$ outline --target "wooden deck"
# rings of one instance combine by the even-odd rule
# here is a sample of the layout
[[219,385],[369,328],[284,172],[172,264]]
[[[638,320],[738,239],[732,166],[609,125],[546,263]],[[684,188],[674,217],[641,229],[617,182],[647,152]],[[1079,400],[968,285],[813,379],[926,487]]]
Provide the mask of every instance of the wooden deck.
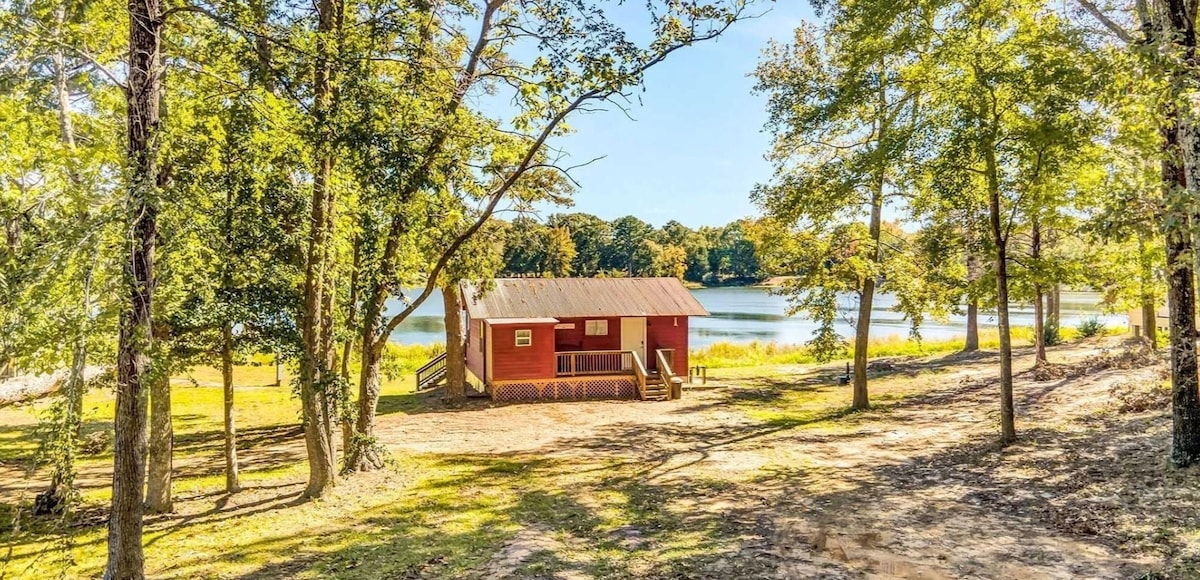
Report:
[[619,399],[666,400],[672,397],[672,385],[680,380],[672,370],[673,350],[665,349],[654,352],[657,369],[649,370],[636,351],[576,351],[556,353],[556,378],[493,381],[491,385],[492,398],[499,401]]

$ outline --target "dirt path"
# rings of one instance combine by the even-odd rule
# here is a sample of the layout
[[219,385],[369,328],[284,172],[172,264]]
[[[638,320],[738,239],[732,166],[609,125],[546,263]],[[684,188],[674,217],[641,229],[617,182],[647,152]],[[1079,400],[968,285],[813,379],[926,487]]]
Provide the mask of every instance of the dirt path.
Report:
[[[480,493],[479,485],[509,485],[535,499],[510,516],[519,529],[470,574],[479,578],[586,578],[595,576],[653,578],[1134,578],[1155,569],[1186,578],[1200,567],[1200,481],[1194,470],[1174,470],[1166,462],[1171,417],[1151,387],[1161,382],[1162,365],[1110,356],[1114,341],[1057,347],[1050,356],[1057,366],[1035,374],[1029,349],[1018,351],[1016,386],[1019,443],[1002,450],[993,445],[998,431],[997,361],[994,353],[898,362],[871,383],[876,410],[847,414],[848,391],[831,383],[832,370],[797,367],[713,372],[712,389],[688,391],[682,400],[658,403],[598,402],[499,405],[477,400],[465,409],[445,411],[432,393],[420,395],[423,402],[380,414],[376,435],[398,456],[421,454],[467,465],[512,464],[493,474],[489,483],[467,478],[463,494]],[[288,424],[244,433],[243,466],[276,466],[303,461],[304,451],[298,427]],[[206,436],[176,441],[189,458],[175,467],[190,474],[220,474],[219,440]],[[35,483],[0,472],[0,496],[21,492]],[[107,483],[108,468],[96,467],[82,474],[86,488]],[[611,525],[577,523],[615,509]]]
[[[685,490],[690,482],[718,477],[740,482],[725,492],[691,496],[685,491],[669,494],[668,507],[675,512],[724,521],[739,528],[744,540],[708,571],[715,577],[768,574],[779,577],[980,578],[1130,578],[1157,564],[1157,557],[1120,549],[1126,533],[1107,527],[1080,527],[1080,513],[1104,512],[1111,519],[1137,516],[1105,495],[1120,492],[1127,474],[1142,469],[1163,470],[1162,422],[1123,443],[1117,429],[1108,441],[1097,417],[1110,408],[1113,383],[1157,380],[1156,369],[1115,369],[1039,382],[1031,371],[1018,374],[1016,387],[1020,443],[1001,452],[991,445],[999,426],[995,357],[987,356],[956,363],[948,372],[904,378],[904,368],[892,380],[921,382],[925,392],[904,399],[883,411],[839,420],[822,429],[784,422],[762,424],[732,405],[746,386],[691,392],[682,400],[657,404],[599,403],[557,403],[476,408],[452,413],[428,413],[385,422],[379,436],[396,451],[603,459],[637,464],[639,482]],[[1102,353],[1100,345],[1057,350],[1054,362],[1082,367]],[[501,577],[495,561],[512,563],[514,548],[509,545],[485,570],[483,577]],[[1024,352],[1018,369],[1033,366]],[[534,549],[517,543],[516,554]]]

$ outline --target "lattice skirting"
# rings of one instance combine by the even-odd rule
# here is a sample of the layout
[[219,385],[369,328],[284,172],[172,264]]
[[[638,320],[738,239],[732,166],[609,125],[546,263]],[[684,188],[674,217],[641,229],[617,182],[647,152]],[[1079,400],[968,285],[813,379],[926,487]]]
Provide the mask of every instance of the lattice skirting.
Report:
[[635,378],[630,376],[604,376],[606,377],[568,378],[548,380],[514,381],[497,382],[492,385],[492,397],[498,401],[567,400],[626,399],[637,399],[637,391]]

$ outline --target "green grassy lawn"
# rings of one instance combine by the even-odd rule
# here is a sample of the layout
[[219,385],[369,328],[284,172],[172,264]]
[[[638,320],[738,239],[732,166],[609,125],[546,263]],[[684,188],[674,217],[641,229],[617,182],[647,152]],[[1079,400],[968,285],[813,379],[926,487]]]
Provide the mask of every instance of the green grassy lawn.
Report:
[[[688,392],[684,400],[667,403],[566,403],[493,406],[480,401],[459,412],[447,412],[435,396],[414,393],[411,375],[384,384],[379,437],[392,451],[392,462],[384,472],[343,477],[336,488],[318,501],[299,500],[307,473],[297,405],[289,387],[273,387],[274,368],[251,366],[237,369],[237,410],[244,491],[230,496],[223,492],[220,376],[211,368],[174,380],[176,447],[175,513],[147,518],[145,540],[148,576],[172,578],[441,578],[554,577],[562,573],[601,578],[764,577],[778,570],[756,545],[800,542],[780,537],[773,521],[819,506],[851,501],[889,476],[872,461],[849,465],[861,452],[898,454],[895,444],[870,437],[938,383],[937,378],[973,362],[956,360],[951,364],[918,364],[872,380],[873,411],[849,413],[850,390],[831,381],[831,369],[786,364],[709,370],[717,390]],[[104,563],[109,454],[82,459],[83,504],[65,532],[57,519],[31,518],[26,507],[41,484],[20,485],[37,446],[32,430],[39,404],[0,411],[0,578],[97,577]],[[87,398],[89,429],[109,429],[111,394],[93,391]],[[546,430],[556,433],[550,444],[481,450],[490,439],[532,437]],[[903,424],[907,430],[943,428],[937,415],[917,415],[924,425]],[[928,444],[912,442],[910,453],[932,452]],[[441,447],[405,445],[418,436]],[[599,427],[586,420],[606,415]],[[939,434],[930,445],[947,444]]]
[[[612,457],[580,458],[542,457],[535,454],[397,453],[385,473],[345,477],[332,493],[318,501],[302,502],[297,499],[306,475],[297,406],[288,387],[274,387],[273,367],[238,367],[236,399],[244,491],[231,497],[222,493],[221,450],[222,398],[219,372],[204,367],[172,381],[176,442],[175,514],[147,518],[145,540],[148,574],[155,577],[204,578],[246,577],[365,578],[487,576],[486,567],[505,546],[535,531],[536,544],[553,543],[552,555],[515,562],[506,573],[535,577],[568,568],[581,568],[599,576],[682,575],[720,557],[722,539],[732,534],[717,518],[694,519],[666,506],[670,487],[641,477],[645,465]],[[16,522],[14,500],[27,504],[38,486],[21,495],[6,497],[0,529],[0,578],[93,577],[100,573],[105,557],[105,530],[102,519],[109,497],[105,476],[112,460],[111,452],[79,461],[85,487],[76,523],[64,534],[55,519],[34,519],[26,513]],[[24,466],[31,463],[37,444],[32,432],[40,404],[0,410],[5,466]],[[429,412],[430,399],[414,395],[411,376],[384,384],[384,421],[402,421],[405,414]],[[112,396],[93,391],[86,399],[89,430],[111,428]],[[698,478],[685,484],[692,493],[721,493],[735,484],[730,480]],[[635,529],[652,544],[630,553],[627,529]],[[823,405],[820,393],[796,402],[798,413]]]
[[[177,439],[176,514],[149,518],[145,538],[148,574],[157,577],[216,578],[220,577],[389,578],[425,575],[455,578],[479,567],[519,530],[532,525],[556,535],[586,540],[589,569],[628,576],[620,536],[611,532],[632,522],[664,537],[662,563],[687,560],[707,536],[702,530],[682,530],[678,517],[665,512],[654,496],[662,492],[630,479],[635,467],[607,462],[588,464],[524,457],[511,458],[465,454],[397,454],[387,473],[346,477],[333,493],[319,501],[299,502],[296,498],[306,473],[304,462],[289,458],[267,467],[242,471],[245,491],[231,498],[222,495],[223,477],[219,472],[196,474],[181,466],[198,461],[214,465],[219,456],[221,390],[215,387],[180,386],[173,392]],[[0,527],[4,558],[0,578],[42,578],[53,575],[93,577],[99,574],[105,558],[105,529],[94,522],[59,535],[52,520],[29,520],[27,516],[16,531],[8,520]],[[239,430],[244,434],[283,428],[298,442],[295,405],[286,388],[238,385]],[[0,411],[0,419],[12,426],[5,435],[22,440],[19,446],[5,445],[6,459],[28,460],[36,444],[24,434],[34,424],[29,409]],[[103,511],[109,496],[107,488],[85,489],[81,520]],[[543,559],[518,564],[519,573],[536,575],[567,564]],[[111,399],[96,392],[88,397],[89,408],[98,416],[111,411]],[[111,454],[81,461],[81,471],[96,470],[111,462]],[[407,380],[385,385],[384,395],[409,396]],[[571,549],[559,551],[558,558],[569,556]],[[203,384],[207,371],[194,375]],[[404,404],[400,413],[417,408]]]

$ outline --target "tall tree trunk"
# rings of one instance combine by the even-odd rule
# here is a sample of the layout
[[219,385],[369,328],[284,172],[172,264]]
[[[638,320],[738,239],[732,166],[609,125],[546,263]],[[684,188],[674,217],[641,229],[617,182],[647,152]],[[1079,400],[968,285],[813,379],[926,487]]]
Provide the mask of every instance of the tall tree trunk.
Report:
[[[236,431],[234,401],[233,370],[233,321],[228,313],[232,311],[232,304],[226,303],[226,318],[222,325],[221,348],[224,414],[224,452],[225,460],[226,492],[232,494],[240,490],[236,444]],[[222,265],[221,282],[224,298],[228,301],[233,294],[234,229],[235,189],[231,184],[226,187],[224,226],[224,261]]]
[[227,322],[223,325],[222,334],[222,369],[224,404],[224,448],[225,460],[226,492],[231,494],[240,491],[238,458],[236,444],[236,431],[234,398],[232,342],[232,323]]
[[1140,305],[1142,326],[1143,330],[1142,335],[1151,350],[1157,350],[1157,312],[1154,288],[1154,282],[1151,256],[1146,246],[1146,235],[1139,231],[1138,236],[1139,261]]
[[[873,267],[871,273],[863,279],[855,337],[854,360],[853,395],[852,408],[861,410],[870,408],[868,389],[867,367],[871,319],[877,275],[874,267],[881,262],[881,216],[886,176],[884,165],[884,158],[874,159],[875,167],[871,192],[868,229],[871,241],[870,262]],[[889,130],[887,119],[889,113],[887,95],[882,79],[886,76],[886,65],[880,60],[878,73],[881,80],[877,91],[875,133],[876,148],[874,154],[879,157],[884,148]]]
[[336,482],[335,451],[329,447],[331,442],[327,391],[331,372],[332,345],[326,341],[328,334],[324,326],[330,319],[323,310],[332,303],[325,298],[332,267],[329,263],[329,246],[333,243],[332,226],[333,196],[331,182],[334,159],[332,129],[333,90],[331,84],[332,35],[338,19],[336,0],[320,0],[318,4],[317,59],[314,76],[314,112],[316,164],[313,179],[312,210],[304,288],[304,307],[302,317],[304,350],[301,362],[300,392],[306,447],[309,463],[309,477],[304,496],[311,498],[319,497]]
[[142,543],[143,485],[145,474],[147,393],[143,383],[151,369],[150,353],[153,345],[152,306],[155,282],[153,269],[157,234],[157,179],[156,160],[161,88],[161,31],[163,16],[160,0],[132,0],[127,4],[130,16],[126,98],[127,102],[128,226],[128,260],[125,265],[125,286],[129,300],[121,314],[118,349],[115,419],[113,486],[108,531],[108,550],[104,577],[108,579],[139,579],[144,577],[144,561]]
[[[870,331],[870,323],[873,307],[873,301],[876,281],[873,274],[864,278],[860,299],[858,319],[856,323],[854,358],[853,396],[852,409],[866,409],[870,407],[868,391],[867,367]],[[878,264],[880,259],[881,216],[882,202],[882,174],[875,185],[871,200],[869,232],[872,241],[871,260],[872,264]]]
[[382,322],[382,314],[385,298],[382,285],[376,282],[371,285],[363,313],[361,341],[361,361],[357,415],[354,441],[346,459],[346,469],[354,471],[372,471],[383,467],[383,461],[373,435],[376,411],[381,386],[380,367],[386,342],[379,339],[378,332]]
[[445,283],[442,288],[445,313],[446,357],[446,398],[448,403],[452,405],[460,405],[465,399],[466,372],[465,353],[465,339],[462,327],[462,306],[460,290],[456,283]]
[[997,286],[997,315],[1000,349],[1001,444],[1006,445],[1016,440],[1015,417],[1013,394],[1012,348],[1009,315],[1009,296],[1007,262],[1007,238],[1001,223],[1000,189],[994,147],[984,147],[987,169],[989,197],[989,219],[995,254],[994,266]]
[[156,372],[152,377],[150,383],[150,421],[149,462],[146,503],[149,513],[167,513],[172,511],[173,434],[173,427],[171,417],[171,396],[168,373],[164,372]]
[[[1190,229],[1193,218],[1197,184],[1200,180],[1200,123],[1189,110],[1181,113],[1174,101],[1168,101],[1167,110],[1163,116],[1163,131],[1164,159],[1162,166],[1164,197],[1170,202],[1167,210],[1174,219],[1161,221],[1168,225],[1165,233],[1168,275],[1168,302],[1170,311],[1173,434],[1171,460],[1178,467],[1188,466],[1200,459],[1200,395],[1197,391],[1198,377],[1196,350],[1196,322],[1195,279],[1192,269],[1195,258]],[[1157,35],[1163,42],[1170,42],[1183,49],[1185,64],[1172,72],[1172,94],[1181,100],[1187,86],[1193,83],[1196,42],[1196,4],[1194,0],[1162,0],[1155,6],[1159,13],[1159,21],[1170,28]],[[1180,195],[1185,189],[1190,195]]]
[[[966,317],[966,337],[963,352],[973,352],[978,351],[980,347],[978,322],[979,314],[979,299],[972,293],[968,298]],[[968,248],[967,259],[967,274],[969,283],[973,283],[979,279],[983,267],[978,256],[972,249]]]
[[[1034,321],[1035,347],[1036,353],[1035,364],[1044,364],[1048,362],[1046,355],[1045,333],[1046,329],[1045,320],[1045,309],[1043,305],[1045,294],[1041,285],[1035,281],[1034,288]],[[1040,260],[1041,256],[1042,233],[1039,221],[1035,217],[1033,221],[1033,227],[1031,243],[1031,258],[1036,263]]]
[[[346,326],[351,329],[357,328],[359,308],[359,280],[362,257],[362,250],[363,238],[360,236],[355,239],[353,251],[353,255]],[[353,405],[348,401],[344,406],[341,421],[343,441],[342,445],[343,453],[349,461],[353,444],[356,425],[355,424],[357,414]],[[349,337],[344,341],[341,363],[341,375],[346,384],[350,384],[350,361],[353,349],[353,337]]]
[[[71,371],[66,384],[65,392],[68,410],[67,425],[68,444],[73,452],[77,440],[81,434],[85,380],[84,374],[87,366],[87,337],[92,305],[90,292],[93,279],[96,250],[92,249],[87,252],[91,258],[84,265],[80,311],[72,355]],[[66,59],[63,48],[59,47],[53,53],[55,80],[55,92],[60,130],[60,139],[69,155],[67,171],[69,180],[77,195],[83,195],[84,184],[78,172],[74,156],[76,147],[73,125]],[[55,8],[56,35],[61,43],[66,17],[66,5],[60,5]],[[90,208],[86,196],[79,207],[79,223],[85,229],[91,222]]]

